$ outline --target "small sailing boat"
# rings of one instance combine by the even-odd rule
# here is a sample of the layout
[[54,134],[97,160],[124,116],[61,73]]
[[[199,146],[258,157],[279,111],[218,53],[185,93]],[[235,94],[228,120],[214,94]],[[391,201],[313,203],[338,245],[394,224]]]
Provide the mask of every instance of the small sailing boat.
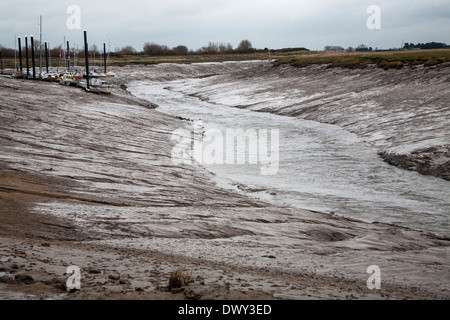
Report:
[[65,73],[60,77],[59,82],[59,84],[63,85],[76,86],[78,85],[78,79],[73,75],[70,73]]
[[25,72],[21,71],[17,71],[11,76],[15,79],[23,79],[25,76]]
[[[99,74],[95,72],[90,72],[89,78],[99,78]],[[87,77],[87,76],[84,72],[83,77],[85,80]]]
[[58,82],[59,80],[59,76],[57,72],[49,72],[47,75],[47,81],[52,82]]
[[91,84],[90,83],[89,91],[96,93],[101,93],[108,94],[112,93],[113,87],[113,85],[107,81],[99,80],[93,80]]

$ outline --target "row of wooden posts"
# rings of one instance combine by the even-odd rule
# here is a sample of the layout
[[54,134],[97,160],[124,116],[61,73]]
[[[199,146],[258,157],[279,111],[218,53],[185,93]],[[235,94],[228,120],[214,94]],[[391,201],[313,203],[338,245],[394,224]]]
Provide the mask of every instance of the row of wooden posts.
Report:
[[[89,61],[88,50],[87,33],[85,29],[84,34],[85,56],[86,79],[87,85],[87,89],[89,89]],[[34,53],[34,40],[32,35],[30,38],[31,43],[32,69],[32,79],[35,80],[36,78],[35,51]],[[30,72],[28,50],[28,39],[25,35],[25,46],[26,48],[25,53],[26,67],[27,73],[26,71],[27,78],[30,78]],[[19,68],[20,72],[23,72],[22,57],[22,52],[21,39],[22,38],[18,37],[19,57]],[[45,42],[45,50],[46,72],[49,73],[48,52],[47,42]],[[67,56],[64,58],[67,58],[67,68],[70,69],[70,60],[69,41],[67,41]],[[103,46],[104,52],[104,71],[106,74],[106,45],[104,42]]]

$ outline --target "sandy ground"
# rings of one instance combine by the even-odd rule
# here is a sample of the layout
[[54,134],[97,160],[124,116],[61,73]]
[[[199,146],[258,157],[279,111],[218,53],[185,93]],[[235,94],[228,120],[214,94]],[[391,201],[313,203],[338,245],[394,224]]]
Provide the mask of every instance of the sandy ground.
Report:
[[[375,223],[369,224],[324,213],[272,206],[220,188],[213,182],[211,174],[200,167],[173,164],[170,159],[173,142],[169,139],[173,130],[187,125],[184,121],[159,113],[147,102],[134,98],[118,87],[111,97],[89,94],[81,90],[47,83],[0,78],[0,164],[0,299],[449,299],[449,239],[392,225]],[[181,269],[192,274],[193,282],[180,290],[167,290],[170,273]],[[70,293],[66,290],[67,266],[76,265],[81,268],[81,290]],[[381,290],[367,289],[367,266],[378,265],[381,269]]]

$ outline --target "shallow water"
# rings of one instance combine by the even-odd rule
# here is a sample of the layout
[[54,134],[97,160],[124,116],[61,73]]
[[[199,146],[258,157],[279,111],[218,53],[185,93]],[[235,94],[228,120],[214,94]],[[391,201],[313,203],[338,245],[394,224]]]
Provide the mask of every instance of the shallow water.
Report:
[[[278,129],[280,133],[279,168],[277,175],[261,176],[261,164],[253,165],[203,165],[217,175],[217,181],[224,186],[237,189],[238,187],[248,194],[277,205],[294,207],[328,212],[369,222],[385,222],[449,236],[448,225],[450,182],[435,177],[427,176],[397,168],[382,161],[375,148],[360,140],[357,136],[346,131],[337,126],[266,113],[262,113],[227,106],[224,98],[220,105],[211,103],[189,94],[188,88],[203,80],[189,78],[176,80],[151,80],[130,82],[128,89],[133,95],[146,99],[159,105],[158,110],[165,113],[194,120],[201,120],[206,132],[210,129],[217,129],[224,133],[226,129]],[[238,104],[234,95],[229,97],[234,105]]]

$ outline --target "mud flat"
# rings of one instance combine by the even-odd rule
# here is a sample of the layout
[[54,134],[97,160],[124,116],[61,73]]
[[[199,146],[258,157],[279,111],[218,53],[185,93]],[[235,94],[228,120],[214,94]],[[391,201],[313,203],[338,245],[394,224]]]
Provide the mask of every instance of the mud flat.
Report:
[[[133,97],[120,88],[110,96],[93,95],[77,89],[47,83],[0,78],[0,171],[0,299],[7,299],[250,299],[449,299],[448,254],[450,239],[393,225],[374,223],[370,224],[325,213],[274,206],[219,187],[213,182],[211,174],[199,166],[175,165],[170,158],[173,145],[170,134],[177,128],[188,126],[185,121],[160,113],[148,102]],[[65,287],[67,266],[76,265],[81,268],[81,290],[69,294]],[[193,282],[184,288],[167,290],[170,273],[181,269],[191,274]],[[377,265],[381,270],[381,290],[369,290],[367,267]]]
[[[390,164],[427,175],[431,175],[450,180],[450,131],[448,127],[448,119],[450,118],[449,63],[428,67],[421,66],[405,67],[399,70],[384,70],[373,65],[363,69],[328,68],[326,64],[298,68],[287,65],[274,66],[266,62],[257,62],[244,65],[230,63],[216,66],[186,66],[164,65],[155,70],[167,70],[167,73],[151,76],[152,80],[189,77],[205,77],[186,88],[183,92],[212,103],[299,118],[337,125],[357,135],[377,148],[381,157]],[[135,80],[146,80],[141,78],[136,73]]]

